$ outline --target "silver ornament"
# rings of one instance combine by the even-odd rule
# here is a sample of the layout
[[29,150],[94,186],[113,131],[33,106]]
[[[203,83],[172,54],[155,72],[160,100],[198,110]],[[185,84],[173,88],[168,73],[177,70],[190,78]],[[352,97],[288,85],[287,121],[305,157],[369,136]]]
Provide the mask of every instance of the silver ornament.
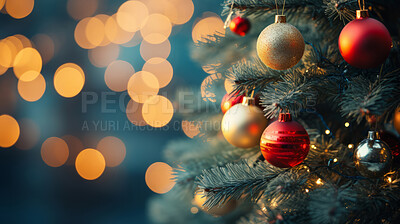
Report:
[[244,97],[242,104],[237,104],[230,108],[225,114],[222,121],[221,126],[222,132],[226,140],[231,144],[237,147],[244,148],[250,148],[255,146],[259,144],[261,136],[263,132],[267,125],[268,121],[264,116],[262,110],[258,107],[254,105],[254,98]]
[[297,28],[290,24],[286,23],[286,17],[283,15],[277,15],[275,19],[275,23],[268,26],[261,32],[258,38],[257,43],[257,52],[259,57],[264,64],[273,69],[278,70],[285,70],[290,68],[296,65],[301,59],[304,53],[305,45],[303,37],[300,32]]
[[379,139],[379,132],[369,131],[368,134],[368,138],[360,142],[358,146],[354,152],[354,160],[356,168],[360,173],[362,175],[369,178],[378,178],[384,175],[389,172],[392,160],[392,155],[389,147],[386,143]]

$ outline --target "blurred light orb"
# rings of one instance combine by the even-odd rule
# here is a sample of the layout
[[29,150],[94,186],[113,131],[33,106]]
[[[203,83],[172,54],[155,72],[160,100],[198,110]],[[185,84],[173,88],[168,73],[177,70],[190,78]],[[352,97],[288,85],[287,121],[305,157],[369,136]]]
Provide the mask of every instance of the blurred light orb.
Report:
[[25,47],[24,46],[21,40],[15,36],[10,36],[4,39],[10,41],[13,46],[15,47],[16,53],[16,54],[21,50]]
[[213,41],[215,41],[215,37],[208,37],[214,35],[218,35],[225,36],[225,34],[224,23],[220,17],[211,16],[202,19],[195,24],[192,31],[192,38],[195,43],[197,43],[200,41],[204,41],[205,39],[209,39]]
[[97,46],[93,44],[88,40],[86,33],[87,27],[90,20],[91,22],[91,18],[89,17],[88,17],[79,21],[79,22],[76,26],[74,33],[75,42],[82,48],[85,49],[91,49],[95,47]]
[[112,42],[107,38],[106,33],[106,27],[105,27],[107,22],[110,17],[109,15],[103,14],[99,14],[94,17],[95,18],[99,19],[102,23],[102,26],[98,28],[100,28],[100,29],[98,33],[99,34],[101,33],[103,41],[97,46],[106,46]]
[[21,19],[26,17],[33,11],[34,5],[34,0],[7,0],[5,4],[5,7],[8,14],[12,17],[16,19]]
[[22,43],[22,49],[25,48],[30,48],[32,47],[32,43],[31,42],[28,38],[23,35],[19,34],[14,35],[12,36],[15,37]]
[[116,18],[116,14],[112,15],[114,16],[109,17],[105,23],[105,36],[111,43],[118,44],[123,44],[127,43],[134,37],[135,33],[136,32],[129,32],[121,28],[117,22]]
[[166,16],[168,16],[172,23],[175,24],[179,25],[184,24],[190,20],[194,12],[194,5],[192,0],[169,0],[169,2],[173,3],[175,7],[175,10],[170,10],[166,12]]
[[119,56],[120,50],[119,46],[115,44],[110,44],[110,45],[98,47],[89,50],[88,53],[89,59],[91,63],[95,66],[100,68],[105,67],[106,67],[111,63],[116,60]]
[[106,164],[107,167],[115,167],[121,164],[125,158],[126,154],[126,149],[125,145],[121,139],[112,136],[108,136],[100,140],[100,141],[97,146],[97,150],[101,152],[104,157]]
[[139,30],[142,26],[143,22],[147,19],[148,15],[148,10],[145,4],[139,1],[134,1],[130,0],[132,1],[127,1],[120,6],[117,13],[117,21],[121,28],[129,32],[135,32]]
[[232,79],[226,78],[224,82],[224,86],[227,94],[228,92],[229,94],[233,92],[235,89],[235,85],[236,85],[234,81]]
[[174,113],[174,109],[172,104],[166,97],[158,95],[151,97],[144,102],[142,111],[142,115],[144,119],[147,123],[149,125],[157,128],[162,127],[168,124],[172,118]]
[[132,100],[130,100],[127,105],[126,110],[126,114],[129,121],[133,124],[137,126],[143,126],[147,125],[147,123],[142,116],[143,104],[140,104]]
[[159,83],[157,77],[152,74],[152,73],[144,71],[140,71],[136,73],[131,77],[130,78],[128,82],[127,89],[128,93],[133,100],[139,103],[144,103],[146,100],[155,95],[158,94],[159,88]]
[[140,46],[140,53],[142,57],[145,61],[149,60],[152,58],[158,57],[167,59],[170,54],[171,50],[171,45],[168,39],[162,43],[158,44],[152,44],[146,41],[142,41],[141,45]]
[[194,137],[199,135],[200,133],[200,131],[201,123],[197,121],[198,122],[194,121],[183,120],[181,124],[183,132],[186,133],[184,134],[190,138],[194,138]]
[[93,18],[90,18],[86,26],[85,33],[86,37],[90,44],[97,47],[98,46],[100,46],[104,39],[105,35],[105,28],[104,24],[100,19],[96,17],[91,17]]
[[80,20],[86,17],[92,16],[96,11],[98,7],[98,0],[68,0],[67,7],[67,11],[70,16],[74,19],[76,20]]
[[18,149],[25,150],[27,150],[33,148],[37,143],[40,137],[40,130],[38,125],[32,120],[27,118],[22,118],[24,119],[19,120],[20,130],[20,136],[18,140],[15,145]]
[[79,153],[76,159],[75,164],[76,169],[79,175],[83,178],[87,180],[94,180],[100,177],[104,171],[105,169],[105,160],[102,154],[98,151],[94,149],[88,149],[83,150]]
[[0,11],[2,9],[5,4],[5,1],[7,0],[0,0]]
[[166,59],[157,57],[156,58],[152,58],[147,61],[144,65],[142,69],[144,71],[146,71],[151,73],[156,76],[159,82],[160,88],[162,88],[168,85],[172,79],[173,77],[173,68],[172,66]]
[[13,59],[12,54],[13,56],[13,52],[10,45],[4,40],[1,40],[0,43],[0,66],[2,66],[5,68],[7,68],[12,67]]
[[[42,67],[42,59],[39,53],[36,49],[32,48],[23,48],[16,56],[14,62],[14,66],[13,70],[16,77],[19,78],[25,73],[29,71],[33,71],[38,72],[35,74],[40,74]],[[33,78],[29,76],[32,80],[34,79]]]
[[4,148],[8,148],[14,145],[17,141],[20,135],[20,128],[18,123],[14,118],[9,115],[0,115],[0,147]]
[[74,165],[77,156],[84,148],[83,144],[80,139],[75,136],[71,135],[66,135],[62,137],[61,138],[67,143],[69,150],[69,156],[66,162],[67,165]]
[[127,84],[130,78],[134,73],[135,75],[135,70],[131,64],[125,61],[119,60],[118,60],[109,64],[105,72],[104,79],[105,77],[105,82],[108,88],[116,92],[121,92],[126,90],[127,88]]
[[[45,91],[46,87],[46,83],[44,78],[41,74],[36,72],[37,71],[29,71],[25,73],[24,73],[18,81],[18,83],[17,88],[20,96],[25,100],[29,102],[34,102],[40,99],[43,95]],[[31,78],[34,77],[33,79]]]
[[48,62],[53,58],[55,51],[55,45],[53,40],[49,35],[45,34],[37,34],[32,38],[33,44],[34,42],[35,47],[38,51],[42,57],[43,63],[47,63]]
[[79,94],[83,87],[85,82],[85,75],[82,69],[77,65],[73,63],[66,63],[58,68],[55,73],[54,78],[54,86],[58,94],[66,98],[71,98]]
[[63,165],[67,160],[69,155],[69,151],[68,146],[65,141],[60,138],[55,137],[51,137],[44,141],[41,148],[41,155],[42,159],[48,166],[53,167],[59,167]]
[[160,194],[164,194],[168,192],[174,187],[175,183],[174,179],[173,181],[174,176],[172,174],[173,170],[172,167],[165,163],[161,162],[156,162],[149,166],[146,172],[145,177],[145,181],[150,190],[151,190],[156,193]]
[[214,74],[210,75],[204,79],[201,85],[201,94],[204,101],[216,102],[216,96],[215,91],[213,88],[215,85],[216,87],[215,82],[222,81],[223,81],[222,76],[222,75],[218,73],[219,74]]
[[152,44],[160,44],[165,41],[167,40],[170,35],[172,30],[172,26],[170,20],[165,16],[161,14],[153,14],[149,16],[148,16],[140,30],[142,35],[143,39]]

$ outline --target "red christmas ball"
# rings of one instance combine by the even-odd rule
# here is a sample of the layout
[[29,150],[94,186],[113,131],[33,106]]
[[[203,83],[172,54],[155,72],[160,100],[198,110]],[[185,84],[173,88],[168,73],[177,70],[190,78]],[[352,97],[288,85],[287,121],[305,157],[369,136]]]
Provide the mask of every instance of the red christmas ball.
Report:
[[261,138],[260,145],[261,151],[265,159],[271,164],[277,167],[284,168],[292,167],[297,165],[301,163],[306,157],[309,151],[310,143],[309,135],[302,125],[292,120],[291,114],[287,113],[281,113],[278,120],[270,124],[264,131]]
[[364,69],[377,67],[383,63],[389,55],[391,49],[392,41],[390,34],[386,27],[380,22],[374,19],[370,18],[369,19],[366,11],[358,10],[356,19],[346,25],[341,32],[339,39],[339,50],[345,61],[351,65],[358,68]]
[[223,98],[221,102],[221,109],[224,115],[232,106],[233,106],[237,104],[242,103],[244,95],[240,95],[236,93],[237,94],[231,95],[227,93]]
[[238,16],[231,21],[230,26],[230,30],[234,33],[241,36],[245,36],[247,34],[251,27],[250,21],[246,18],[245,18]]

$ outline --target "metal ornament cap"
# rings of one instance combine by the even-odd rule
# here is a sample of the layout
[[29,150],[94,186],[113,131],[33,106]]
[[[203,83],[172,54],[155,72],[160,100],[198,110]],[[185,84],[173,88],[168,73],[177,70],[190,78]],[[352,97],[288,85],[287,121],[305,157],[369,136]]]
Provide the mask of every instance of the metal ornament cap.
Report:
[[368,18],[369,16],[368,10],[357,10],[356,13],[356,19],[359,19]]
[[358,146],[354,152],[354,160],[356,169],[360,172],[360,174],[366,177],[375,179],[383,176],[390,171],[391,164],[392,160],[392,156],[390,148],[386,143],[379,139],[379,132],[369,131],[367,138],[360,142]]

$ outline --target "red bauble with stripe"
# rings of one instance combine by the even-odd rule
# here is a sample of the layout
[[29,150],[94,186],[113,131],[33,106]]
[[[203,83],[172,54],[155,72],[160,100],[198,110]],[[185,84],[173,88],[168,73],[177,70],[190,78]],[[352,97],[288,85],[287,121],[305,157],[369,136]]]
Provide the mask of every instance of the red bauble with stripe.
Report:
[[295,166],[301,163],[306,157],[309,151],[310,143],[309,135],[302,125],[295,121],[293,121],[290,113],[281,113],[278,120],[270,124],[264,131],[261,138],[260,145],[261,151],[265,159],[271,164],[277,167],[286,168]]

